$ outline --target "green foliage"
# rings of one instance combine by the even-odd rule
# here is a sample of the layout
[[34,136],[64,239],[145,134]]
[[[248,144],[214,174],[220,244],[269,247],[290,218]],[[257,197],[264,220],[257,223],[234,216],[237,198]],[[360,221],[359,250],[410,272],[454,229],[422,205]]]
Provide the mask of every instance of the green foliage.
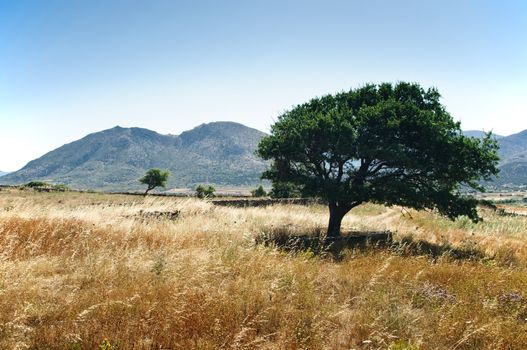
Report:
[[262,185],[259,185],[256,189],[251,191],[252,196],[255,197],[263,197],[267,196],[267,192],[264,189]]
[[196,196],[199,198],[211,198],[215,196],[214,191],[215,193],[215,187],[209,185],[209,186],[198,185],[196,188]]
[[98,349],[101,350],[117,350],[117,347],[111,344],[109,340],[106,338],[104,338],[102,342],[99,344]]
[[395,84],[368,85],[342,93],[320,97],[298,106],[278,117],[278,121],[272,126],[271,135],[262,139],[256,152],[264,159],[272,161],[271,169],[263,173],[263,178],[278,182],[288,182],[301,187],[303,194],[321,198],[330,205],[330,223],[327,234],[339,235],[341,219],[350,209],[364,202],[374,202],[387,205],[399,205],[422,209],[435,209],[452,219],[464,215],[475,221],[479,220],[475,199],[461,195],[459,187],[463,186],[482,191],[479,181],[489,179],[498,173],[497,143],[490,133],[481,139],[464,136],[460,128],[460,123],[455,121],[440,103],[440,95],[436,89],[425,90],[417,84],[402,82]]
[[159,254],[156,258],[152,267],[151,271],[157,276],[161,276],[165,270],[167,265],[167,262],[165,257],[163,254]]
[[301,187],[292,183],[288,182],[278,181],[273,181],[272,188],[269,195],[273,198],[300,198],[302,194],[301,193]]
[[63,184],[57,184],[52,186],[54,190],[62,192],[66,192],[71,190],[67,185]]
[[205,197],[204,193],[205,191],[205,187],[202,185],[198,185],[195,190],[196,194],[197,197],[199,198],[203,198]]
[[51,185],[45,182],[41,181],[31,181],[24,185],[24,187],[32,188],[43,187],[50,187]]
[[53,185],[42,181],[32,181],[24,185],[24,187],[29,188],[40,190],[40,189],[51,190],[62,192],[70,191],[71,190],[67,185],[63,184],[57,184]]
[[83,348],[81,344],[77,342],[72,342],[67,345],[67,350],[82,350]]
[[158,186],[165,187],[169,176],[169,172],[160,170],[160,169],[155,168],[147,171],[143,177],[139,179],[139,182],[148,186],[148,187],[145,193],[146,194],[151,190]]
[[390,345],[388,349],[391,350],[418,350],[420,349],[416,346],[404,340],[398,340]]

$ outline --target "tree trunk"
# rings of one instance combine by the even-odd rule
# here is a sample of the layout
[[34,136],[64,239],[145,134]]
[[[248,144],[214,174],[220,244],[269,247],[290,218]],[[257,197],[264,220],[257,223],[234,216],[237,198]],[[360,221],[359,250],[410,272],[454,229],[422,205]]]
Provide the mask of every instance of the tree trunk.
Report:
[[350,209],[340,207],[336,204],[330,203],[329,208],[330,215],[329,220],[328,228],[326,237],[330,237],[334,238],[340,236],[341,223],[343,218]]
[[152,188],[149,187],[149,189],[148,187],[144,194],[146,196],[150,190],[154,189]]

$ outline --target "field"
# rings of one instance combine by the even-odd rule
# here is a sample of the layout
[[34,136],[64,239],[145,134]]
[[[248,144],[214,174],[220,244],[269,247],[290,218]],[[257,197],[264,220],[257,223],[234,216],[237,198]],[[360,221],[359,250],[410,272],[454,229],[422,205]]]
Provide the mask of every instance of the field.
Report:
[[3,188],[0,192],[0,349],[394,349],[527,349],[527,215],[509,215],[484,208],[479,209],[485,221],[476,225],[463,219],[452,222],[427,212],[417,212],[368,204],[354,209],[344,220],[346,230],[393,231],[395,241],[391,246],[344,249],[335,256],[311,251],[286,251],[277,247],[255,244],[255,239],[265,234],[285,232],[300,234],[320,231],[326,225],[328,210],[322,206],[279,205],[255,208],[221,207],[196,199],[69,193],[40,193]]

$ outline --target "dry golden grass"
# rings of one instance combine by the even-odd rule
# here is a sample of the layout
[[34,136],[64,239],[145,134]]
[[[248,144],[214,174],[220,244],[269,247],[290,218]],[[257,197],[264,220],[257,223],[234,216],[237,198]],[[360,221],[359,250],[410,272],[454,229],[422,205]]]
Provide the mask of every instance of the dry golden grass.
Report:
[[[346,251],[339,260],[314,255],[310,252],[286,253],[274,248],[254,245],[255,236],[271,228],[287,226],[298,232],[309,232],[325,226],[328,212],[324,207],[278,206],[245,209],[216,207],[207,202],[190,199],[154,198],[65,193],[49,194],[2,190],[0,194],[0,349],[369,349],[525,349],[527,345],[527,218],[503,216],[484,210],[485,222],[475,225],[463,220],[451,222],[429,213],[404,212],[400,209],[368,205],[357,208],[345,218],[345,228],[396,231],[396,239],[409,235],[433,243],[480,250],[490,258],[473,261],[405,254],[398,250],[376,249]],[[140,216],[141,211],[181,211],[176,221]]]

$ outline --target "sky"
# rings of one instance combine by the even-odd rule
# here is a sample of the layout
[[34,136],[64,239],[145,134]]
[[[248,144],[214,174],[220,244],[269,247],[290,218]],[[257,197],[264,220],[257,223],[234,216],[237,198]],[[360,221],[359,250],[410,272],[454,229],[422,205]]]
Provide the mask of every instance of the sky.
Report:
[[164,134],[177,134],[203,123],[230,120],[267,132],[280,113],[313,97],[347,90],[369,83],[410,81],[437,88],[443,96],[442,102],[454,118],[461,121],[463,129],[492,130],[498,134],[507,135],[527,129],[527,0],[367,0],[356,1],[264,0],[216,1],[136,0],[0,0],[0,170],[13,171],[53,149],[89,134],[116,126],[148,128]]

